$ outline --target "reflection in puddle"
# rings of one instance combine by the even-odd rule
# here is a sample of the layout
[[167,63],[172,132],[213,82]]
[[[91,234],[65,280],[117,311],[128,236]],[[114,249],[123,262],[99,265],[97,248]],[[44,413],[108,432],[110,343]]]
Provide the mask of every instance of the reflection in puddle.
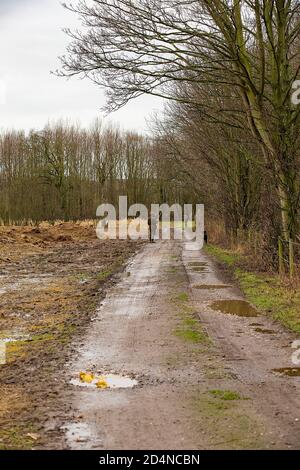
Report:
[[193,272],[202,273],[208,273],[211,272],[207,270],[207,267],[203,266],[201,267],[193,267]]
[[222,301],[217,301],[211,304],[210,306],[213,310],[217,311],[221,311],[222,313],[240,316],[245,317],[255,317],[259,315],[256,309],[247,302],[243,300],[224,300]]
[[191,262],[187,264],[191,267],[203,267],[203,268],[208,266],[209,265],[205,262]]
[[203,284],[199,285],[193,285],[192,288],[197,289],[204,289],[202,290],[211,289],[215,290],[218,289],[222,289],[229,288],[232,286],[226,285],[214,285]]
[[103,389],[132,388],[138,384],[137,380],[129,378],[130,377],[113,374],[96,375],[94,374],[81,372],[78,379],[72,379],[70,384],[77,386],[93,388]]
[[255,331],[259,333],[266,334],[275,334],[277,333],[273,330],[267,329],[265,329],[258,327],[259,328],[255,328]]
[[300,368],[280,368],[276,369],[273,369],[272,371],[281,375],[285,375],[291,377],[300,377]]
[[190,262],[189,261],[188,266],[191,267],[193,272],[206,273],[210,272],[209,271],[208,268],[208,264],[205,262]]

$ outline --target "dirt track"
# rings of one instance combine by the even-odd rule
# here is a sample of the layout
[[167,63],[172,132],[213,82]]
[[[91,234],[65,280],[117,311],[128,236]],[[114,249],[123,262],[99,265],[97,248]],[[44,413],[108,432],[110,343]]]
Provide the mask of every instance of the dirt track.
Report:
[[[265,317],[239,317],[211,310],[212,301],[223,299],[242,299],[240,293],[203,252],[189,251],[189,246],[170,241],[147,245],[135,256],[122,277],[109,291],[83,336],[63,372],[68,384],[68,394],[58,400],[65,412],[49,421],[45,427],[44,448],[151,449],[187,449],[300,448],[299,405],[299,393],[300,377],[279,376],[272,369],[291,366],[291,343],[295,338]],[[114,373],[129,376],[139,383],[135,388],[103,390],[74,384],[82,371],[94,373]],[[68,403],[61,404],[67,397]]]

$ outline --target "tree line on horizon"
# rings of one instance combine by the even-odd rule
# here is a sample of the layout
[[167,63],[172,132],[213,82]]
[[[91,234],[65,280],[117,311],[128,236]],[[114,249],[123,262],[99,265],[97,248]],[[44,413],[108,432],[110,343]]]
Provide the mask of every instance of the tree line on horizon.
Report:
[[158,139],[133,132],[123,131],[112,125],[108,127],[103,126],[99,120],[96,120],[90,129],[83,129],[77,125],[72,125],[61,122],[47,126],[41,131],[32,130],[27,134],[23,131],[7,131],[0,134],[0,221],[4,224],[16,224],[37,223],[41,221],[96,219],[96,207],[105,202],[118,206],[119,196],[127,195],[129,204],[142,203],[149,207],[152,203],[177,202],[184,204],[196,200],[196,193],[191,190],[190,184],[174,164],[170,166],[169,161],[162,156],[162,146]]
[[204,203],[211,234],[220,231],[220,237],[232,243],[246,242],[266,268],[276,268],[293,276],[300,253],[300,104],[291,97],[299,97],[295,88],[300,78],[300,2],[295,0],[171,0],[82,0],[76,4],[64,6],[80,17],[83,28],[76,31],[66,30],[71,41],[62,59],[61,76],[82,76],[105,88],[107,98],[106,109],[112,111],[143,94],[159,96],[166,99],[165,114],[153,120],[151,137],[109,129],[84,130],[58,125],[38,133],[33,131],[26,137],[21,133],[7,133],[1,136],[1,188],[0,217],[4,220],[24,218],[72,218],[93,217],[97,203],[115,201],[119,194],[129,195],[129,202]]

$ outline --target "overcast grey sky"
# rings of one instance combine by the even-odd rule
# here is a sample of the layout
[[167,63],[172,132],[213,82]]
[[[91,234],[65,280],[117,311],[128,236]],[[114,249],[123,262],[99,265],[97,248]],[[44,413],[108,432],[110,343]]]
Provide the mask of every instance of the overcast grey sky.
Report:
[[[81,80],[74,78],[68,80],[56,77],[50,74],[51,70],[57,69],[59,65],[58,56],[64,54],[69,38],[61,31],[63,27],[74,27],[78,25],[76,17],[61,6],[60,0],[0,0],[0,128],[21,128],[27,130],[31,128],[42,128],[47,122],[63,118],[78,122],[87,127],[95,117],[104,117],[101,108],[105,101],[104,92],[87,80]],[[152,97],[142,97],[119,111],[108,116],[105,120],[115,122],[126,129],[146,130],[145,117],[162,108],[162,100]]]

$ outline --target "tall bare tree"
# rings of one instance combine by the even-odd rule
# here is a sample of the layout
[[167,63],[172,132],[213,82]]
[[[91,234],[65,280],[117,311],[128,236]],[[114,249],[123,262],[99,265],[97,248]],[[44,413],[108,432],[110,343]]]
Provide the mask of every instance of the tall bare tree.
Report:
[[[292,87],[300,71],[299,40],[300,30],[299,21],[300,5],[298,0],[96,0],[88,1],[82,0],[76,5],[65,6],[80,16],[84,30],[74,32],[67,31],[72,40],[66,56],[62,57],[62,75],[73,75],[80,74],[88,77],[97,84],[106,87],[108,99],[107,104],[108,109],[118,109],[132,99],[144,93],[156,95],[186,103],[193,102],[201,112],[209,117],[212,112],[211,103],[207,100],[195,101],[187,96],[181,97],[173,93],[172,84],[180,82],[214,85],[217,94],[226,83],[239,94],[242,104],[241,111],[247,116],[247,125],[261,147],[267,168],[272,172],[276,187],[281,214],[281,233],[285,241],[295,240],[298,230],[299,200],[299,153],[300,107],[295,107],[291,102]],[[238,114],[225,106],[219,109],[219,121],[231,126],[239,126]]]

